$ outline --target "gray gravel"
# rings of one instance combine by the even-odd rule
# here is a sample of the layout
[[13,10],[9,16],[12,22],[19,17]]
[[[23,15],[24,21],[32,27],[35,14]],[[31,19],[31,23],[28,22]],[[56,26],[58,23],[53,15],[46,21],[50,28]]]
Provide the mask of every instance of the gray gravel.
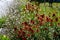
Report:
[[[11,8],[15,8],[18,3],[16,0],[0,0],[0,17],[1,17],[7,14],[7,12],[8,14]],[[9,10],[9,8],[10,8],[10,9]]]

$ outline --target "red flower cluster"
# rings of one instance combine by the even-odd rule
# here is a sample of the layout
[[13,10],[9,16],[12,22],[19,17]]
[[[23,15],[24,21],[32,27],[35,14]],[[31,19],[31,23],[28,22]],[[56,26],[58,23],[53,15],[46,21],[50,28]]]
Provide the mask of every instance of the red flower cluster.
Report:
[[30,23],[33,24],[35,23],[34,20],[31,20]]
[[27,37],[30,37],[31,35],[32,34],[27,34]]
[[[37,20],[39,21],[39,25],[44,25],[46,22],[50,22],[49,26],[52,26],[53,24],[52,25],[53,21],[50,17],[49,17],[44,14],[40,15],[41,14],[36,14]],[[52,15],[55,16],[55,14]],[[57,17],[56,20],[57,22]]]
[[[19,38],[22,38],[22,40],[27,40],[26,37],[29,38],[27,37],[31,37],[31,35],[33,35],[36,31],[37,33],[40,32],[39,26],[43,25],[47,22],[51,23],[49,25],[50,26],[54,25],[52,23],[54,20],[53,21],[50,17],[46,16],[44,15],[46,14],[38,15],[40,14],[36,14],[37,19],[38,23],[39,24],[35,24],[36,22],[35,20],[31,20],[28,22],[24,22],[22,23],[23,27],[22,28],[18,30],[17,34]],[[59,21],[58,20],[58,18],[56,16],[55,21]],[[47,26],[46,28],[43,28],[43,30],[48,30]],[[16,31],[17,29],[15,26],[14,30]],[[56,36],[56,33],[53,34]],[[32,24],[33,24],[35,25],[29,25]],[[55,14],[52,15],[55,16]],[[60,23],[57,24],[60,25]],[[29,5],[29,7],[30,7],[30,6]],[[28,8],[27,7],[27,9],[28,9]],[[35,29],[35,30],[34,31],[34,29]],[[26,33],[27,32],[29,33]],[[30,23],[30,24],[29,24],[29,23]]]
[[50,18],[46,16],[46,20],[47,22],[51,22],[54,21]]
[[26,22],[21,23],[25,26],[27,26],[29,24]]
[[25,33],[21,28],[18,32],[18,37],[22,37],[22,39],[25,35]]
[[32,4],[28,3],[26,6],[26,9],[30,11],[33,11],[34,10],[34,6]]

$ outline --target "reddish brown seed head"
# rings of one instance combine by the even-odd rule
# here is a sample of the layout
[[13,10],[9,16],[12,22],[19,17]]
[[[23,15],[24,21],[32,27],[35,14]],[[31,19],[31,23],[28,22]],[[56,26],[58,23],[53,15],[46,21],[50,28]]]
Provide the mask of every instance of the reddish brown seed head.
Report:
[[45,15],[43,14],[41,16],[43,19]]
[[55,19],[56,23],[58,21],[58,17],[56,17]]
[[57,15],[53,14],[52,17],[53,17]]
[[30,23],[34,24],[34,20],[31,20]]

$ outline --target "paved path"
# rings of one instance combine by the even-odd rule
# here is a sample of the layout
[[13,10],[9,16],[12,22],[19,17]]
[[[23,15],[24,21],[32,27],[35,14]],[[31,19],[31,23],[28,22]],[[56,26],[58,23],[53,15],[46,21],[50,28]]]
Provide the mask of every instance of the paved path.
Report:
[[6,15],[6,13],[9,13],[9,8],[14,7],[15,4],[16,6],[15,1],[16,0],[0,0],[0,17],[4,15]]

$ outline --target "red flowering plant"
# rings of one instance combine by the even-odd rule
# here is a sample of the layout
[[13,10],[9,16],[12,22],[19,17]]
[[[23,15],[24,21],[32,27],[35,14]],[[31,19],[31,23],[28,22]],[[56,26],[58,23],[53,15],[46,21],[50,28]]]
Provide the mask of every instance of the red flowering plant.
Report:
[[[51,40],[58,39],[60,36],[58,35],[60,35],[59,31],[60,33],[59,29],[60,31],[60,23],[57,21],[59,21],[58,17],[54,14],[53,13],[52,18],[49,16],[44,15],[46,14],[40,14],[36,12],[35,14],[34,11],[32,13],[28,12],[21,12],[20,15],[20,22],[19,20],[20,24],[16,26],[19,26],[17,27],[13,27],[14,33],[13,31],[14,34],[12,38],[13,39],[14,37],[14,40]],[[30,10],[28,11],[32,11],[28,8],[26,8]],[[55,18],[54,19],[54,17],[55,17]],[[55,34],[56,34],[56,35],[55,36]],[[58,36],[59,36],[59,37],[58,38]],[[57,38],[56,39],[56,37],[57,37]]]
[[[35,17],[38,17],[35,20],[30,20],[28,22],[25,21],[25,22],[23,22],[21,23],[22,27],[19,28],[17,28],[15,26],[14,31],[16,33],[16,36],[15,37],[16,37],[16,40],[40,40],[40,39],[45,39],[45,40],[48,40],[48,39],[52,40],[54,38],[59,36],[59,33],[56,34],[55,32],[60,31],[56,29],[60,29],[56,26],[59,25],[59,23],[57,25],[54,24],[55,21],[53,21],[54,20],[44,14],[41,14],[41,15],[40,14],[36,14]],[[38,22],[38,23],[37,23]],[[52,37],[53,36],[53,37]],[[43,38],[44,37],[44,38]],[[51,37],[52,37],[52,38]]]
[[[13,36],[11,37],[11,40],[56,40],[57,39],[58,40],[60,38],[60,22],[59,22],[59,17],[56,16],[56,14],[54,13],[51,15],[51,17],[46,15],[46,14],[42,14],[40,13],[41,12],[36,9],[34,7],[36,7],[37,8],[35,5],[32,6],[33,5],[28,3],[27,5],[25,6],[26,8],[23,9],[22,11],[16,14],[15,14],[15,16],[13,15],[13,17],[9,17],[9,20],[8,20],[7,25],[6,25],[8,28],[11,28],[11,30],[9,31],[10,32],[10,36]],[[12,30],[12,33],[11,33],[11,30]],[[39,10],[40,8],[38,8]],[[30,11],[28,12],[28,11]],[[37,12],[37,11],[39,11]]]

